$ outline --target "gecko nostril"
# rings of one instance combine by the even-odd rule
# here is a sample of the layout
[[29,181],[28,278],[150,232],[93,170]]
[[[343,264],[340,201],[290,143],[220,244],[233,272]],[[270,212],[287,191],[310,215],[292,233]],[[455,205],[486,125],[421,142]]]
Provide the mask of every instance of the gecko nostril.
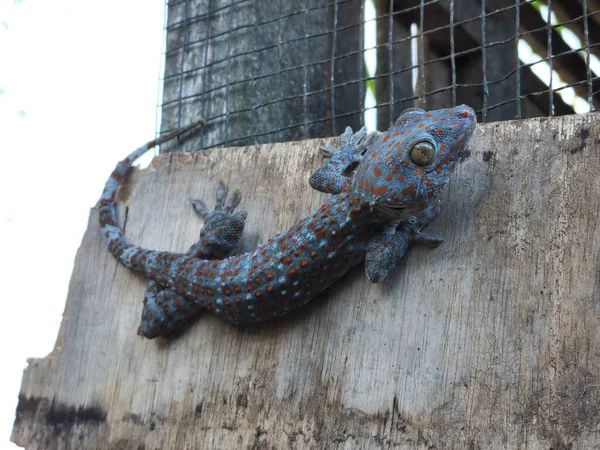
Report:
[[458,114],[462,118],[468,118],[472,117],[472,113],[468,110],[464,110]]

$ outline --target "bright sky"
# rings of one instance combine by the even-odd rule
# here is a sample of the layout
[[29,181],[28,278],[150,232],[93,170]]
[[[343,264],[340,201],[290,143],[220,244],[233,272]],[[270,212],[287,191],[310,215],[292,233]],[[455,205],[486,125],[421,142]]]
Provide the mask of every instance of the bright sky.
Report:
[[45,357],[53,348],[62,316],[75,254],[86,226],[90,208],[96,203],[106,179],[118,161],[132,150],[155,136],[157,104],[163,37],[164,0],[0,0],[0,256],[0,299],[2,303],[0,396],[0,449],[17,449],[9,442],[22,374],[28,357]]

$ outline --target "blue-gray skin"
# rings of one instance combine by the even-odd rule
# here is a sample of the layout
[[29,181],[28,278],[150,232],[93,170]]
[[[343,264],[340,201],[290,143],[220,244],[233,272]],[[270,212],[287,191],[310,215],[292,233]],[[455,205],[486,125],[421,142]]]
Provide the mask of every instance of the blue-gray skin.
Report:
[[[146,293],[139,334],[151,338],[166,334],[201,311],[209,311],[233,323],[255,323],[283,315],[305,304],[331,285],[351,268],[364,260],[367,277],[373,282],[383,281],[413,241],[435,246],[441,242],[441,237],[421,231],[439,215],[439,202],[436,198],[449,181],[459,154],[467,146],[476,124],[474,111],[467,105],[427,112],[419,109],[406,110],[386,133],[369,135],[363,129],[355,134],[348,128],[341,138],[342,142],[339,148],[327,147],[324,153],[331,158],[309,178],[310,185],[319,191],[334,194],[330,201],[290,228],[248,253],[225,258],[239,243],[246,213],[234,211],[240,200],[237,191],[230,202],[226,204],[227,188],[221,183],[217,194],[218,207],[210,213],[201,201],[193,201],[194,208],[205,220],[200,241],[185,254],[147,250],[135,246],[124,237],[117,224],[115,194],[119,184],[134,160],[155,141],[141,147],[120,163],[107,182],[100,204],[101,231],[112,254],[127,267],[144,273],[152,280]],[[160,137],[158,144],[174,136]]]

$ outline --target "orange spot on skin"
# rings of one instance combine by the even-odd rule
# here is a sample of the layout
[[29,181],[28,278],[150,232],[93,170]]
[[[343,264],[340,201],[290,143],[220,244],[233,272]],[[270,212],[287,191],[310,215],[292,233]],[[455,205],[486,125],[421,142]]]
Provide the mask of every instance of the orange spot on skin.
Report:
[[293,268],[288,270],[287,275],[288,278],[292,278],[296,276],[297,274],[297,270]]
[[382,174],[382,173],[381,169],[377,166],[375,166],[373,170],[376,177],[380,177]]
[[315,231],[315,236],[318,238],[322,238],[326,235],[326,231],[325,228],[320,228]]
[[179,298],[176,298],[173,302],[173,306],[177,308],[179,307],[181,303]]
[[410,184],[409,186],[401,191],[401,194],[406,196],[407,195],[411,195],[415,193],[416,192],[416,188],[414,184]]
[[429,113],[427,113],[423,116],[426,118],[430,118],[432,117],[431,113],[427,112]]
[[398,181],[402,183],[405,181],[405,177],[403,175],[399,175],[398,177]]
[[317,252],[314,250],[310,252],[310,256],[313,258],[315,258],[317,256]]
[[303,268],[307,267],[308,265],[309,264],[307,260],[303,260],[300,262],[300,266]]
[[453,121],[452,123],[451,121],[451,125],[454,126],[458,126],[458,122],[457,121]]
[[432,187],[434,183],[433,180],[429,179],[430,180],[427,180],[426,184],[431,187],[431,185]]
[[396,131],[392,133],[392,137],[396,137],[400,134],[398,133],[400,132]]
[[373,195],[374,194],[378,196],[385,194],[388,190],[388,187],[385,185],[382,186],[377,188],[374,188],[372,191]]
[[292,257],[288,255],[285,255],[281,260],[283,263],[287,265],[291,263],[292,261]]
[[439,174],[440,172],[441,174],[442,168],[441,166],[440,166],[438,166],[435,168],[435,172]]
[[383,143],[387,142],[390,137],[389,134],[386,134],[382,140],[381,142]]
[[393,178],[393,174],[392,173],[388,173],[385,178],[387,178],[385,179],[389,182],[391,182]]

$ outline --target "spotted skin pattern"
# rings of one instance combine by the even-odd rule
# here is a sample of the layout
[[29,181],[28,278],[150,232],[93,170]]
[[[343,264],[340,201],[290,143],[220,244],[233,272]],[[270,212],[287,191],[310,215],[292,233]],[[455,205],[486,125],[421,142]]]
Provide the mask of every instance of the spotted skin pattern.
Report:
[[[323,153],[330,158],[309,179],[312,188],[335,195],[328,202],[289,229],[248,253],[226,257],[237,244],[242,232],[245,213],[234,211],[240,200],[238,193],[226,204],[227,188],[221,183],[217,196],[217,207],[212,213],[200,202],[194,201],[195,210],[205,219],[200,241],[184,254],[143,249],[131,244],[117,225],[115,195],[119,184],[134,160],[156,141],[141,147],[120,163],[107,182],[100,204],[101,232],[111,253],[126,266],[151,278],[144,303],[139,333],[149,339],[166,334],[201,311],[211,312],[234,324],[255,323],[283,315],[305,304],[331,285],[354,266],[364,260],[367,277],[374,283],[384,279],[414,241],[433,247],[441,242],[440,236],[421,231],[439,215],[440,209],[437,197],[449,181],[459,154],[468,144],[476,123],[474,111],[469,106],[461,106],[427,112],[415,108],[405,111],[386,133],[366,133],[363,129],[353,135],[349,127],[341,138],[342,143],[338,148],[326,147]],[[158,138],[162,143],[174,135]]]

